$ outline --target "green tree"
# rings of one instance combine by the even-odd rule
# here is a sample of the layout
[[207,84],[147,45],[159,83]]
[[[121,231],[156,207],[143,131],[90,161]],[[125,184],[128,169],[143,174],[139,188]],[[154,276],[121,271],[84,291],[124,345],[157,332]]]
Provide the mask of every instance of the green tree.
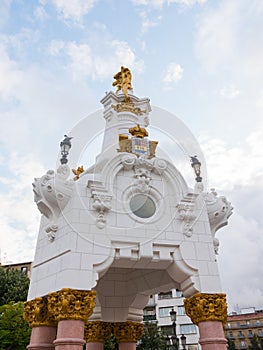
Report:
[[144,328],[144,332],[142,337],[139,342],[139,345],[137,346],[137,350],[165,350],[166,346],[166,341],[165,336],[162,332],[161,330],[156,323],[145,323]]
[[7,304],[10,302],[26,301],[29,285],[29,279],[21,270],[7,269],[0,267],[0,306]]
[[231,339],[227,338],[228,344],[228,350],[235,350],[236,348],[235,347],[235,343],[233,339]]
[[249,349],[252,350],[263,350],[263,348],[261,346],[261,342],[258,337],[258,336],[254,334],[252,338],[251,337],[250,342]]
[[23,318],[23,302],[19,302],[17,303],[10,303],[6,305],[0,306],[0,350],[25,350],[29,342],[31,330],[27,323]]
[[112,335],[105,341],[104,346],[104,350],[113,350],[118,349],[118,344],[117,339],[113,336],[115,335]]

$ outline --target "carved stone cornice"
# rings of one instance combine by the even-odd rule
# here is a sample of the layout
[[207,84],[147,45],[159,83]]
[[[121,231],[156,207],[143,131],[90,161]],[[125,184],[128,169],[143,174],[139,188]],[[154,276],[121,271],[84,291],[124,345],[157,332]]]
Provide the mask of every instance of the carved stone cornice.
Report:
[[197,324],[201,322],[212,321],[220,321],[224,324],[227,320],[227,310],[226,295],[222,293],[214,294],[208,294],[198,293],[191,297],[184,300],[185,309],[186,313],[191,319],[194,324]]
[[86,342],[103,342],[108,339],[112,332],[113,327],[112,323],[108,322],[98,321],[91,321],[86,323],[85,328],[84,339],[85,337]]
[[57,292],[50,293],[48,296],[48,309],[49,313],[53,315],[56,321],[65,320],[82,320],[86,321],[88,317],[92,314],[95,304],[96,292],[92,290],[91,291],[77,290],[72,289],[68,288],[64,288]]
[[125,322],[120,322],[114,323],[113,330],[114,328],[114,335],[118,341],[119,342],[136,342],[142,337],[144,329],[144,325],[141,323],[137,323],[129,321]]
[[47,297],[38,297],[33,300],[28,301],[24,303],[24,308],[23,315],[24,319],[28,322],[31,328],[33,327],[46,326],[55,326],[56,322],[52,315],[49,313],[48,308],[48,301]]

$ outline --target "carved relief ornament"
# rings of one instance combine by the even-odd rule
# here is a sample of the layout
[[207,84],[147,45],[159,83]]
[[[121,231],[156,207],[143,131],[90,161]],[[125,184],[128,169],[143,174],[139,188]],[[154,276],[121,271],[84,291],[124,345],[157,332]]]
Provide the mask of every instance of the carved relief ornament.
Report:
[[98,321],[91,321],[86,323],[85,328],[84,339],[85,337],[86,342],[103,342],[108,339],[112,332],[113,328],[112,323],[108,322]]
[[28,322],[31,328],[33,327],[46,326],[53,326],[56,324],[55,320],[48,310],[48,301],[47,297],[38,297],[33,300],[28,301],[24,303],[24,308],[23,315],[24,319]]
[[86,321],[89,316],[93,313],[93,309],[95,305],[96,292],[92,290],[88,291],[80,290],[76,290],[67,288],[63,288],[63,289],[57,292],[50,293],[48,296],[48,309],[49,313],[53,315],[56,321],[73,319],[76,320],[82,320]]
[[197,195],[198,194],[190,193],[184,197],[176,207],[178,213],[177,216],[182,222],[182,232],[185,236],[190,237],[192,236],[193,232],[193,227],[196,216],[194,213],[195,206],[195,202]]
[[208,294],[198,293],[191,297],[184,300],[184,304],[186,313],[191,319],[194,324],[198,324],[199,322],[214,321],[220,321],[225,324],[227,320],[227,310],[226,295],[222,293],[214,294]]
[[114,335],[118,341],[119,342],[136,342],[142,337],[144,329],[144,325],[141,323],[137,323],[129,321],[125,322],[120,322],[114,323]]

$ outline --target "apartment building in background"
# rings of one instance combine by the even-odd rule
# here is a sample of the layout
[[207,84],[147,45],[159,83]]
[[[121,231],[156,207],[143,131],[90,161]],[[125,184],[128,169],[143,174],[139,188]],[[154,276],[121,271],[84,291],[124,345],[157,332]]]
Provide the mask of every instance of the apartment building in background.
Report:
[[225,330],[225,334],[226,338],[233,340],[235,343],[235,349],[238,350],[249,349],[250,341],[255,334],[259,339],[263,338],[263,310],[255,310],[255,308],[250,308],[248,309],[241,309],[240,313],[234,313],[228,316],[227,323],[224,328]]
[[31,274],[32,262],[24,262],[22,263],[13,263],[3,264],[5,265],[0,264],[0,266],[6,270],[9,269],[13,269],[22,271],[29,279],[31,276]]
[[[180,340],[181,335],[186,335],[186,350],[201,350],[201,348],[198,344],[199,336],[198,327],[192,323],[190,318],[186,315],[184,307],[184,299],[181,291],[173,289],[169,291],[160,293],[155,295],[151,296],[148,303],[144,309],[144,322],[157,322],[159,327],[162,329],[164,335],[173,336],[173,328],[170,313],[172,309],[177,312],[176,325],[176,330],[177,336]],[[180,350],[182,347],[180,344]]]

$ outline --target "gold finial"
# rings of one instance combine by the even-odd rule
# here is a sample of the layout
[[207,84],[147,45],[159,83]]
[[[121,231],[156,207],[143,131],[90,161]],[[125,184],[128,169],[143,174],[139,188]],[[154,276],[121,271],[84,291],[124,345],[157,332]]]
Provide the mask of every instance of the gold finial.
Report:
[[139,124],[138,124],[134,127],[129,129],[129,133],[136,137],[141,138],[147,137],[148,135],[148,133],[146,129],[145,128],[141,128]]
[[123,66],[121,66],[121,71],[115,74],[113,78],[117,80],[112,83],[113,86],[117,86],[117,88],[116,93],[121,90],[124,94],[126,98],[126,101],[129,101],[128,90],[132,90],[131,79],[132,81],[132,76],[131,71]]
[[83,166],[79,166],[77,169],[72,169],[72,171],[76,176],[72,179],[75,181],[77,181],[79,179],[80,175],[80,174],[84,172],[84,170]]

